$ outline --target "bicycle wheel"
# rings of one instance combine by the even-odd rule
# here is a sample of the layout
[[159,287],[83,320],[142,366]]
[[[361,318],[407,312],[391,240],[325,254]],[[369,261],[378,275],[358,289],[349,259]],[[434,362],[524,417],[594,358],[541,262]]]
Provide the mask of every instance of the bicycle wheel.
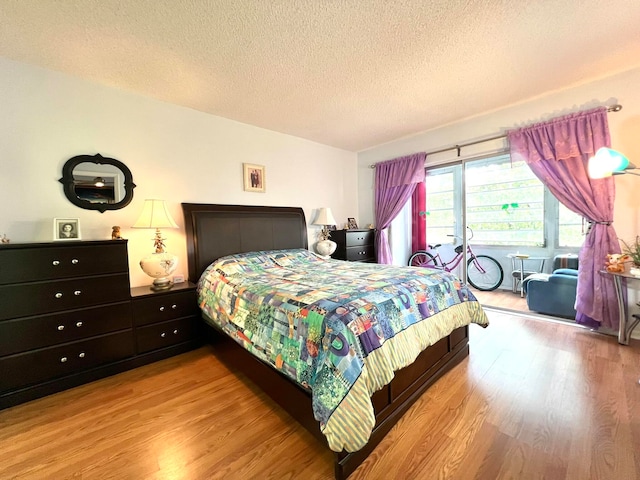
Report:
[[501,284],[504,277],[504,273],[502,268],[498,261],[491,257],[486,255],[477,255],[467,261],[467,278],[469,283],[475,288],[482,291],[491,291],[497,289]]
[[408,262],[409,266],[423,267],[430,268],[439,268],[437,260],[429,253],[425,251],[416,251],[410,258]]

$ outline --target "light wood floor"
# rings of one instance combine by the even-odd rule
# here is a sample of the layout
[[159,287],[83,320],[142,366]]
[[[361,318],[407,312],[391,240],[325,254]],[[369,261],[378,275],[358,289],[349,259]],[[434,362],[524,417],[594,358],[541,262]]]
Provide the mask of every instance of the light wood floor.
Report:
[[472,292],[480,302],[484,305],[505,309],[528,313],[531,313],[527,307],[526,298],[521,297],[519,293],[514,293],[510,290],[501,289],[488,292],[478,290],[471,288]]
[[[434,385],[416,402],[351,479],[502,479],[603,479],[640,479],[640,341],[633,340],[631,346],[619,346],[614,339],[574,326],[489,311],[490,327],[471,326],[471,355]],[[216,358],[211,346],[0,412],[0,479],[252,479],[332,479],[332,455],[261,393],[225,368]]]
[[[500,289],[492,291],[481,291],[471,288],[473,293],[483,306],[488,307],[509,313],[517,313],[540,319],[547,320],[558,321],[575,325],[576,323],[574,319],[562,318],[531,311],[528,309],[527,302],[525,297],[521,297],[519,293],[514,293],[510,290],[504,289]],[[617,334],[617,332],[610,332],[609,334]]]

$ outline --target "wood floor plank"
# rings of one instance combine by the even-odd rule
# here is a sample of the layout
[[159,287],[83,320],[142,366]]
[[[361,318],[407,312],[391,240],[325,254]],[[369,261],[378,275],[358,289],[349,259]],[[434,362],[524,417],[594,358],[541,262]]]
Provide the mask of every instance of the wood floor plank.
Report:
[[[555,323],[489,310],[490,327],[470,326],[471,354],[420,397],[351,479],[540,479],[563,480],[640,478],[640,342],[634,339],[628,347],[619,345],[616,339],[565,323]],[[236,375],[215,358],[215,348],[207,347],[5,410],[0,411],[0,479],[166,479],[328,479],[333,477],[333,455],[245,378]]]

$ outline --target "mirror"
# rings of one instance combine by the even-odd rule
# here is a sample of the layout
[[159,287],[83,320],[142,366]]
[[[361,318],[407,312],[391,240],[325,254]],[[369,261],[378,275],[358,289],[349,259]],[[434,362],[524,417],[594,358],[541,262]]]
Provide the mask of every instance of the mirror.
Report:
[[65,194],[69,201],[80,208],[91,210],[97,210],[102,213],[107,210],[115,210],[123,208],[130,203],[133,197],[133,190],[136,186],[133,182],[130,170],[121,161],[97,154],[93,156],[87,155],[81,155],[73,157],[66,162],[63,168],[63,176],[59,181],[63,184]]

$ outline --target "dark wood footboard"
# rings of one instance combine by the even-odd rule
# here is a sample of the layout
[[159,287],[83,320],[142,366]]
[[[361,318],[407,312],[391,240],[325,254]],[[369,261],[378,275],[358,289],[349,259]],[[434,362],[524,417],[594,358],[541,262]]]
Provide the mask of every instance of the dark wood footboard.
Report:
[[[337,480],[346,479],[367,457],[412,404],[438,379],[468,355],[468,325],[458,329],[421,353],[413,364],[397,372],[392,382],[372,396],[372,400],[376,414],[376,424],[369,441],[360,451],[350,453],[346,452],[335,453],[335,476]],[[261,361],[252,355],[230,338],[203,321],[206,336],[215,346],[215,354],[230,370],[241,373],[248,378],[328,448],[326,440],[313,416],[310,393],[297,384]]]

